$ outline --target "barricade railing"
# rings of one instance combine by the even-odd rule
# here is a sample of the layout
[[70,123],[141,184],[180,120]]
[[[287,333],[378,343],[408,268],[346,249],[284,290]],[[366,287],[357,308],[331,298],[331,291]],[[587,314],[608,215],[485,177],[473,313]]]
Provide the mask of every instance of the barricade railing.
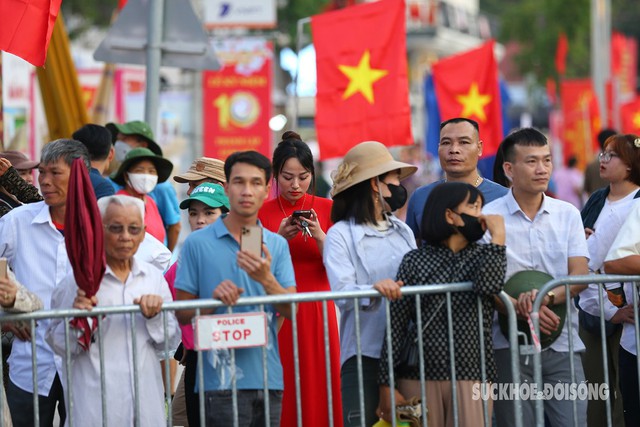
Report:
[[[604,382],[612,390],[607,357],[607,339],[605,331],[604,298],[608,298],[604,294],[604,286],[609,283],[633,283],[632,289],[633,295],[633,305],[636,347],[637,354],[640,354],[640,331],[638,315],[638,287],[640,283],[640,276],[614,275],[605,275],[592,275],[570,276],[552,280],[543,285],[538,292],[534,301],[531,316],[535,334],[540,338],[540,328],[539,313],[544,299],[548,292],[559,286],[564,286],[565,295],[569,295],[570,287],[573,286],[594,284],[598,286],[598,292],[600,316],[600,331],[601,349],[603,356]],[[568,338],[571,375],[571,383],[576,385],[574,358],[573,325],[571,317],[575,315],[571,305],[575,304],[574,298],[566,298],[565,304],[567,313],[565,322],[568,326]],[[533,367],[534,379],[540,394],[544,389],[542,370],[541,352],[531,348],[533,356]],[[535,413],[536,425],[541,427],[545,426],[544,399],[547,397],[539,396],[535,401]],[[612,420],[611,393],[605,401],[606,409],[607,426],[612,427]],[[578,427],[577,399],[574,398],[572,404],[574,426]],[[640,383],[640,358],[637,358],[639,377]]]
[[[100,358],[100,381],[102,393],[102,425],[107,426],[107,409],[105,396],[106,382],[104,363],[105,351],[102,339],[104,316],[126,314],[130,319],[134,367],[137,366],[135,316],[141,312],[138,305],[121,306],[99,306],[90,311],[71,309],[41,311],[23,314],[5,314],[0,317],[0,326],[8,322],[27,322],[34,332],[37,320],[64,318],[64,324],[66,384],[71,384],[71,340],[76,339],[68,322],[75,317],[94,317],[98,323],[98,342]],[[294,311],[298,305],[307,302],[322,302],[325,359],[326,363],[327,390],[329,418],[332,426],[332,405],[329,332],[327,301],[354,299],[356,329],[358,381],[362,392],[363,377],[360,333],[360,307],[359,300],[367,298],[382,298],[376,290],[368,291],[299,293],[274,296],[246,297],[238,299],[237,306],[255,306],[257,311],[264,311],[264,305],[289,303]],[[457,396],[455,369],[452,309],[451,294],[472,291],[472,282],[413,286],[402,288],[403,298],[412,297],[417,301],[425,295],[446,294],[446,301],[454,412],[455,416],[454,425],[458,425]],[[518,334],[515,309],[506,293],[502,292],[497,296],[504,303],[508,317],[512,375],[517,386],[519,382]],[[195,317],[200,316],[202,310],[224,308],[219,313],[232,313],[232,308],[217,300],[208,299],[164,303],[162,312],[173,312],[181,310],[195,310]],[[291,318],[294,349],[294,360],[297,418],[298,425],[302,425],[300,386],[299,334],[296,317]],[[39,426],[38,386],[35,338],[31,341],[34,406],[34,424]],[[425,381],[425,365],[422,334],[418,333],[422,412],[427,415]],[[486,384],[484,337],[481,302],[478,297],[478,337],[481,347],[482,384]],[[269,424],[269,404],[267,360],[267,350],[262,347],[266,424]],[[165,366],[164,370],[165,384],[171,384],[168,359],[172,350],[168,348],[167,316],[163,315],[163,323],[165,343],[164,354]],[[70,427],[77,425],[73,417],[73,390],[68,386],[64,393],[68,409],[66,417]],[[233,419],[238,427],[237,379],[234,371],[231,380]],[[140,379],[135,371],[134,384],[135,427],[140,423],[140,399],[138,387]],[[199,387],[200,426],[205,426],[205,402],[204,387]],[[168,410],[167,426],[172,426],[172,412],[171,391],[167,385],[165,392],[165,399]],[[200,384],[204,384],[203,351],[197,351],[198,364],[197,375]],[[387,346],[391,341],[389,302],[383,298],[387,315],[386,334]],[[522,425],[520,402],[516,398],[514,426],[518,427]],[[0,363],[0,400],[6,398],[3,380],[3,368]],[[422,331],[421,306],[416,303],[417,330]],[[390,387],[395,388],[394,369],[390,369]],[[490,425],[489,413],[485,399],[485,425]],[[364,397],[361,391],[359,397],[360,410],[364,414]],[[231,366],[235,368],[235,349],[230,350]],[[392,417],[395,421],[395,398],[392,392]],[[422,426],[427,427],[427,416],[422,416]],[[390,347],[388,363],[393,364],[392,353]],[[4,427],[2,417],[0,417],[0,427]],[[360,424],[365,427],[363,416]]]

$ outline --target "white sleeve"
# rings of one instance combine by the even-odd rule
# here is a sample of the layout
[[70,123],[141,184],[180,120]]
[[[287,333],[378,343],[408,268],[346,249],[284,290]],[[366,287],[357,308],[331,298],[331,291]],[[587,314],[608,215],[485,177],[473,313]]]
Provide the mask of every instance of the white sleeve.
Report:
[[[51,309],[71,309],[75,298],[77,294],[77,286],[72,274],[70,274],[54,289],[51,300]],[[45,336],[45,339],[49,344],[55,353],[64,358],[65,356],[65,318],[57,317],[50,320]],[[78,331],[70,327],[69,329],[70,337],[70,352],[73,356],[81,352],[81,348],[78,343]]]
[[[171,351],[175,350],[178,346],[181,338],[180,331],[177,319],[172,311],[164,311],[150,319],[145,319],[146,328],[154,344],[155,350],[164,351],[165,344],[164,323],[163,317],[167,316],[167,329],[168,349]],[[165,279],[160,276],[156,293],[162,297],[164,303],[173,301],[169,286]]]
[[640,240],[638,237],[640,233],[640,203],[634,202],[634,206],[630,212],[627,218],[621,227],[606,256],[605,261],[609,261],[627,257],[631,255],[640,255]]
[[580,294],[579,305],[584,311],[594,316],[600,316],[600,312],[598,292],[602,292],[603,296],[603,310],[605,319],[609,321],[617,311],[619,309],[611,303],[603,286],[599,286],[594,284],[590,284],[587,289],[583,290]]
[[145,236],[135,255],[137,259],[151,264],[157,268],[162,272],[166,271],[171,260],[172,254],[164,244],[150,234],[145,232]]

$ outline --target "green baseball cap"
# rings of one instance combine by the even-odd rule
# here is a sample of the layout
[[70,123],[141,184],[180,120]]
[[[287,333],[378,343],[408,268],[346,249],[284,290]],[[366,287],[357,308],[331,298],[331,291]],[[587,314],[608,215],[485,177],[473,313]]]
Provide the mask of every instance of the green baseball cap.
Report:
[[155,154],[159,156],[163,156],[162,150],[159,145],[155,141],[153,132],[148,124],[142,121],[132,121],[121,124],[113,123],[109,123],[105,126],[112,134],[113,141],[115,142],[118,132],[127,135],[137,135],[145,139],[148,143],[148,148]]
[[183,200],[180,204],[180,209],[188,209],[193,200],[197,200],[212,208],[221,208],[224,212],[228,212],[230,208],[229,200],[224,191],[224,189],[221,185],[212,183],[203,183],[195,188],[187,199]]
[[157,155],[147,148],[140,147],[130,150],[127,154],[124,160],[117,171],[111,175],[111,179],[118,184],[123,186],[125,185],[124,174],[128,171],[130,167],[142,160],[148,159],[153,163],[156,168],[158,175],[158,183],[165,182],[169,177],[173,168],[173,164],[168,160]]
[[[535,270],[525,270],[515,274],[504,284],[504,291],[512,297],[517,299],[520,294],[535,289],[539,289],[554,278],[547,273]],[[552,344],[561,334],[565,322],[566,314],[566,305],[564,303],[553,305],[549,307],[560,319],[559,327],[549,335],[541,333],[540,342],[542,348],[546,348]],[[501,330],[506,337],[508,337],[508,323],[506,314],[498,313],[498,319]],[[526,320],[518,320],[518,330],[526,334],[531,345],[531,338],[530,329]]]

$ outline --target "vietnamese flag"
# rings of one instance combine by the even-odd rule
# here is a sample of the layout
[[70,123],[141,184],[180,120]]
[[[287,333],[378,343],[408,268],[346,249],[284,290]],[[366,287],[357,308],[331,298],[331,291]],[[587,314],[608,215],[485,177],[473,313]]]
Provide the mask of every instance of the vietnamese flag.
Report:
[[577,157],[579,167],[583,168],[591,159],[599,147],[597,140],[597,134],[601,128],[598,100],[590,79],[562,80],[560,89],[563,119],[564,123],[562,132],[563,150],[565,158],[572,154]]
[[322,14],[312,17],[311,24],[316,54],[317,80],[316,111],[316,127],[321,159],[341,157],[353,146],[366,140],[376,140],[388,146],[413,144],[408,88],[406,51],[405,4],[403,0],[382,0],[377,2],[361,4],[343,9]]
[[493,51],[494,42],[490,41],[475,49],[443,59],[433,65],[432,70],[435,89],[441,120],[445,121],[457,117],[464,117],[477,121],[480,128],[480,137],[483,142],[483,157],[495,155],[503,136],[500,93],[498,75],[498,70]]
[[631,133],[633,134],[640,135],[640,97],[636,97],[633,101],[627,103],[621,106],[621,122],[622,127],[621,132],[627,134]]
[[0,16],[2,16],[2,24],[0,24],[0,50],[8,52],[20,57],[36,66],[44,66],[47,50],[55,22],[58,15],[62,0],[0,0]]

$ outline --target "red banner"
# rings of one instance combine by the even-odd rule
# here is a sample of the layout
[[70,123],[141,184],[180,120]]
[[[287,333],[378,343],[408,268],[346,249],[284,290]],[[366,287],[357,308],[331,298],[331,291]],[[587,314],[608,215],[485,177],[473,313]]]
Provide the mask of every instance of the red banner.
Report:
[[236,151],[254,150],[271,157],[269,120],[271,116],[271,99],[273,48],[272,43],[262,39],[248,38],[244,39],[220,41],[214,49],[224,65],[219,71],[203,71],[203,102],[204,156],[223,160]]
[[490,41],[480,47],[439,61],[433,65],[433,78],[441,119],[445,121],[455,117],[465,117],[477,121],[480,127],[480,137],[483,142],[483,157],[495,155],[497,148],[503,137],[500,90],[499,86],[497,65],[493,52],[494,42]]
[[577,157],[579,167],[583,168],[592,158],[599,148],[597,140],[597,134],[601,128],[597,97],[590,79],[578,79],[574,80],[566,80],[561,83],[561,97],[564,126],[562,135],[564,159],[573,154]]
[[567,37],[565,33],[561,33],[558,38],[556,50],[555,63],[556,70],[560,76],[564,76],[566,72],[566,58],[568,51],[569,46]]
[[613,33],[611,41],[611,69],[612,75],[617,81],[617,89],[618,95],[623,99],[627,99],[634,96],[637,82],[638,45],[636,39],[630,37],[626,37],[619,33]]
[[365,140],[376,140],[388,146],[413,144],[407,72],[405,5],[403,0],[382,0],[377,2],[365,3],[312,17],[311,23],[316,56],[317,78],[316,113],[316,127],[321,159],[343,156],[351,147]]

